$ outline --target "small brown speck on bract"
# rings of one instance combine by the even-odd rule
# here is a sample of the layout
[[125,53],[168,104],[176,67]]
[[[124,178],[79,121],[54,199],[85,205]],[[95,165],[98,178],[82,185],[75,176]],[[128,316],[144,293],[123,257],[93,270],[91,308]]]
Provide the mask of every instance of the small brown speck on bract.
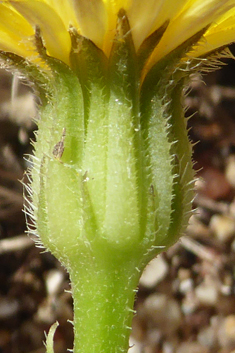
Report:
[[64,143],[66,134],[66,130],[67,129],[63,128],[61,140],[57,143],[56,144],[53,149],[53,155],[57,160],[61,161],[61,158],[63,154],[64,150]]

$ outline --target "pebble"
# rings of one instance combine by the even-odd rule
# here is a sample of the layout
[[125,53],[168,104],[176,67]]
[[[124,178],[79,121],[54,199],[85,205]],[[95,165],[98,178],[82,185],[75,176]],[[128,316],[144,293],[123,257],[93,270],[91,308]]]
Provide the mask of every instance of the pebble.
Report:
[[227,164],[225,170],[225,174],[226,178],[232,187],[235,188],[235,157],[234,155],[230,155],[227,160]]
[[178,275],[176,279],[172,282],[172,286],[175,292],[179,292],[183,294],[186,294],[187,292],[192,290],[194,285],[191,272],[189,269],[181,267],[178,271]]
[[62,272],[58,270],[54,269],[52,270],[51,270],[46,273],[46,277],[45,279],[47,292],[49,296],[56,296],[61,288],[64,278],[64,276]]
[[223,284],[221,286],[220,290],[222,294],[226,296],[227,294],[227,296],[232,295],[233,291],[233,280],[234,282],[232,274],[228,272],[227,273],[225,272],[223,280]]
[[35,321],[38,322],[45,324],[51,325],[52,323],[56,321],[57,317],[57,313],[56,311],[57,307],[57,303],[55,302],[52,303],[50,299],[46,298],[42,303],[41,302],[35,315]]
[[235,219],[229,216],[217,214],[212,216],[210,222],[209,226],[211,230],[212,230],[214,234],[221,242],[225,242],[230,240],[234,237],[235,231]]
[[[199,233],[201,237],[206,237],[210,236],[210,232],[211,233],[207,225],[203,224],[197,217],[199,217],[201,212],[201,219],[203,219],[203,213],[205,210],[201,208],[198,208],[197,211],[197,216],[194,214],[190,217],[188,226],[187,227],[187,234],[188,234],[193,237],[197,237]],[[198,198],[194,199],[197,200],[197,199]]]
[[145,311],[147,316],[154,327],[159,327],[165,334],[170,334],[179,328],[181,324],[181,320],[182,316],[180,307],[177,301],[171,298],[164,294],[155,294],[150,295],[146,300],[144,304]]
[[213,348],[217,342],[217,333],[215,328],[211,325],[212,326],[205,327],[199,332],[197,337],[200,344],[201,344],[206,347],[211,348]]
[[180,281],[186,280],[190,278],[191,278],[192,274],[191,275],[191,271],[190,269],[181,267],[178,271],[178,277]]
[[168,272],[169,267],[167,263],[164,259],[162,255],[159,255],[159,256],[155,258],[148,264],[143,273],[140,279],[140,285],[150,289],[154,288],[160,281],[164,279]]
[[197,342],[185,342],[181,344],[176,351],[176,353],[209,353],[209,349],[206,347]]
[[235,349],[235,315],[227,315],[229,316],[225,317],[220,326],[219,331],[219,335],[218,335],[221,346],[226,347],[233,345]]
[[196,297],[200,303],[200,304],[208,306],[213,306],[217,304],[218,296],[218,290],[213,282],[209,283],[202,282],[201,284],[196,287],[195,292]]
[[175,349],[174,351],[174,346],[169,342],[165,342],[164,344],[163,342],[162,352],[165,353],[174,353]]
[[4,296],[0,297],[0,320],[5,320],[10,318],[16,315],[20,310],[19,304],[15,299],[11,299],[7,297],[2,297]]
[[189,279],[186,279],[180,282],[179,287],[179,292],[183,294],[187,294],[186,293],[193,290],[194,283],[192,279],[191,278],[187,278]]
[[185,298],[183,298],[181,308],[184,315],[188,315],[192,314],[196,310],[198,306],[198,302],[196,297],[194,291],[189,291],[188,293],[187,291]]

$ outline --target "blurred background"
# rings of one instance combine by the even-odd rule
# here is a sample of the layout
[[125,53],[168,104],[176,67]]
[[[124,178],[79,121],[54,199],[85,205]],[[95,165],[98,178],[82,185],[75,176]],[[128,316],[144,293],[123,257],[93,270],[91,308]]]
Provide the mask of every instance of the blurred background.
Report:
[[[194,146],[195,169],[198,177],[196,184],[197,195],[193,204],[197,210],[192,217],[186,234],[179,242],[148,265],[141,279],[135,305],[137,312],[133,322],[130,353],[235,353],[235,62],[231,59],[219,70],[202,77],[196,76],[192,80],[190,91],[185,99],[187,110],[187,116],[192,116],[188,123],[190,129],[189,134]],[[34,121],[37,117],[37,102],[29,86],[19,81],[6,71],[0,69],[0,353],[44,353],[45,332],[57,319],[60,324],[55,336],[55,353],[65,353],[67,348],[72,348],[73,336],[72,325],[66,320],[72,320],[72,302],[68,275],[53,256],[35,247],[33,240],[26,235],[25,217],[22,211],[23,199],[22,181],[27,181],[24,173],[29,165],[27,157],[32,151],[31,140],[34,140],[34,132],[36,128]],[[230,49],[235,53],[235,46]]]

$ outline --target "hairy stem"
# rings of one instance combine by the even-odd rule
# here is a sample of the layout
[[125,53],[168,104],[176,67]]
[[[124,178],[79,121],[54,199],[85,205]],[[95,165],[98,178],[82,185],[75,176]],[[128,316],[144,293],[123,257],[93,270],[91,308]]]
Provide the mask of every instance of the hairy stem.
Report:
[[75,336],[74,343],[74,353],[116,353],[127,352],[129,345],[129,338],[133,313],[133,309],[135,294],[135,289],[138,283],[139,275],[136,271],[124,269],[122,266],[117,266],[116,264],[104,266],[97,265],[97,261],[86,262],[86,266],[77,266],[73,267],[70,273],[74,303],[74,332]]

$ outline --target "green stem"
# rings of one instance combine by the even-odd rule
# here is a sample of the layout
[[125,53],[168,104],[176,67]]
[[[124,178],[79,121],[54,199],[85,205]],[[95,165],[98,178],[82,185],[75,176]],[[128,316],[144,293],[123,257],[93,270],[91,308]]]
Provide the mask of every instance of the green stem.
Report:
[[114,353],[127,352],[129,347],[129,338],[133,313],[133,309],[135,294],[135,289],[138,283],[139,275],[136,271],[131,270],[127,271],[125,267],[107,264],[102,269],[96,260],[87,262],[85,266],[71,266],[70,275],[74,304],[74,353]]

